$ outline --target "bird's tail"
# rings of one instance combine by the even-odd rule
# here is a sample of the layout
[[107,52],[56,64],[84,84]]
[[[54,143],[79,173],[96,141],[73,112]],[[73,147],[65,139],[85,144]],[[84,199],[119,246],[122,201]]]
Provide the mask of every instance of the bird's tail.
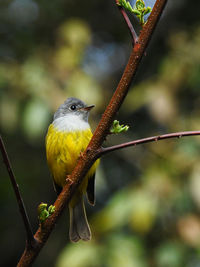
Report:
[[81,239],[85,241],[87,241],[91,239],[91,233],[90,228],[88,223],[86,214],[85,209],[84,201],[82,196],[80,196],[80,197],[74,206],[69,205],[70,215],[70,224],[69,235],[70,239],[72,242],[76,242],[80,240]]

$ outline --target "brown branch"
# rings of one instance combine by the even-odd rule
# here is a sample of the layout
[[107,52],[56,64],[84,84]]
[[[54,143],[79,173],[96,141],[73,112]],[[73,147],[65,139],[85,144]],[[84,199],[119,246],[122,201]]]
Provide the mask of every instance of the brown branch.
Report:
[[44,245],[48,238],[55,224],[62,212],[67,203],[69,202],[72,196],[74,191],[82,181],[89,169],[98,157],[98,150],[102,145],[110,128],[116,114],[122,104],[124,99],[128,92],[130,85],[138,67],[142,57],[149,42],[154,30],[157,23],[167,1],[168,0],[157,0],[152,11],[150,16],[147,22],[144,26],[141,32],[137,42],[133,48],[128,62],[118,86],[100,121],[96,130],[86,150],[82,155],[79,160],[70,177],[71,183],[66,184],[61,193],[54,204],[56,209],[54,213],[43,223],[42,227],[40,226],[36,233],[34,237],[38,241],[36,247],[33,249],[31,249],[26,246],[23,254],[17,266],[30,266],[33,262]]
[[103,148],[105,147],[101,147],[99,150],[99,157],[100,157],[106,154],[117,150],[126,148],[132,146],[140,145],[145,143],[154,142],[166,139],[176,138],[180,138],[188,136],[195,136],[200,135],[200,131],[186,131],[184,132],[179,132],[167,134],[150,137],[145,138],[132,141],[109,147]]
[[28,216],[27,215],[27,214],[24,203],[19,190],[18,184],[17,184],[15,176],[7,153],[6,150],[6,149],[2,138],[0,134],[0,149],[2,154],[3,160],[6,166],[10,179],[18,204],[19,210],[21,214],[24,225],[26,231],[27,239],[27,245],[29,248],[34,246],[35,240],[32,231]]
[[137,42],[138,38],[138,37],[130,20],[126,12],[123,7],[118,4],[118,0],[115,0],[116,4],[124,19],[128,27],[130,34],[132,38],[133,45]]

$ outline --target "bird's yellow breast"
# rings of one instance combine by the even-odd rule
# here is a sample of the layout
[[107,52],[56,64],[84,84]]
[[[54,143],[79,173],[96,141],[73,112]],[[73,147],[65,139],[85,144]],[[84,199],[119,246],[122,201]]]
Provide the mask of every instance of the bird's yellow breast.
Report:
[[[66,184],[66,176],[71,173],[75,166],[79,157],[81,152],[85,150],[92,136],[92,132],[89,128],[85,130],[69,132],[67,131],[58,131],[52,123],[49,127],[48,132],[46,138],[46,149],[47,161],[51,172],[56,183],[57,184],[62,187]],[[98,161],[96,161],[88,172],[87,177],[91,177],[94,173],[97,167]]]

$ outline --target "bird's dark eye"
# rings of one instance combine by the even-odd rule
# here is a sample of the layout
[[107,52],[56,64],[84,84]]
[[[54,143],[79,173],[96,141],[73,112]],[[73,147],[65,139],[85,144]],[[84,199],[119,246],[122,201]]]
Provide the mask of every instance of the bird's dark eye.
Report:
[[72,110],[76,110],[76,105],[73,105],[69,108]]

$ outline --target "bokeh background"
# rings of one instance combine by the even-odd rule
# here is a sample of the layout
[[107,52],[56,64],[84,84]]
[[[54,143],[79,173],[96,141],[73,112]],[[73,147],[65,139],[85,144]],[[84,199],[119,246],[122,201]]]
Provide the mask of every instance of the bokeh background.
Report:
[[[59,0],[55,1],[33,0],[1,0],[0,8],[0,128],[34,231],[38,228],[37,213],[37,205],[41,202],[52,204],[56,197],[46,162],[44,145],[46,132],[54,112],[67,97],[74,96],[96,106],[89,119],[94,130],[119,80],[131,50],[131,42],[128,30],[113,1],[103,1]],[[96,181],[97,199],[95,207],[86,206],[93,235],[92,241],[86,243],[70,244],[68,236],[68,211],[64,213],[57,224],[48,241],[33,266],[80,267],[183,267],[200,267],[200,137],[188,137],[180,139],[167,140],[118,151],[102,158]],[[154,34],[129,93],[116,118],[121,122],[129,125],[130,129],[127,133],[110,137],[105,141],[105,146],[124,142],[139,138],[176,131],[200,130],[200,4],[199,0],[170,0]],[[13,191],[2,158],[0,164],[0,176],[1,180],[0,193],[0,236],[1,266],[15,266],[24,248],[25,240],[25,233]],[[138,33],[140,29],[137,19],[129,15]],[[155,1],[146,1],[151,7]]]

